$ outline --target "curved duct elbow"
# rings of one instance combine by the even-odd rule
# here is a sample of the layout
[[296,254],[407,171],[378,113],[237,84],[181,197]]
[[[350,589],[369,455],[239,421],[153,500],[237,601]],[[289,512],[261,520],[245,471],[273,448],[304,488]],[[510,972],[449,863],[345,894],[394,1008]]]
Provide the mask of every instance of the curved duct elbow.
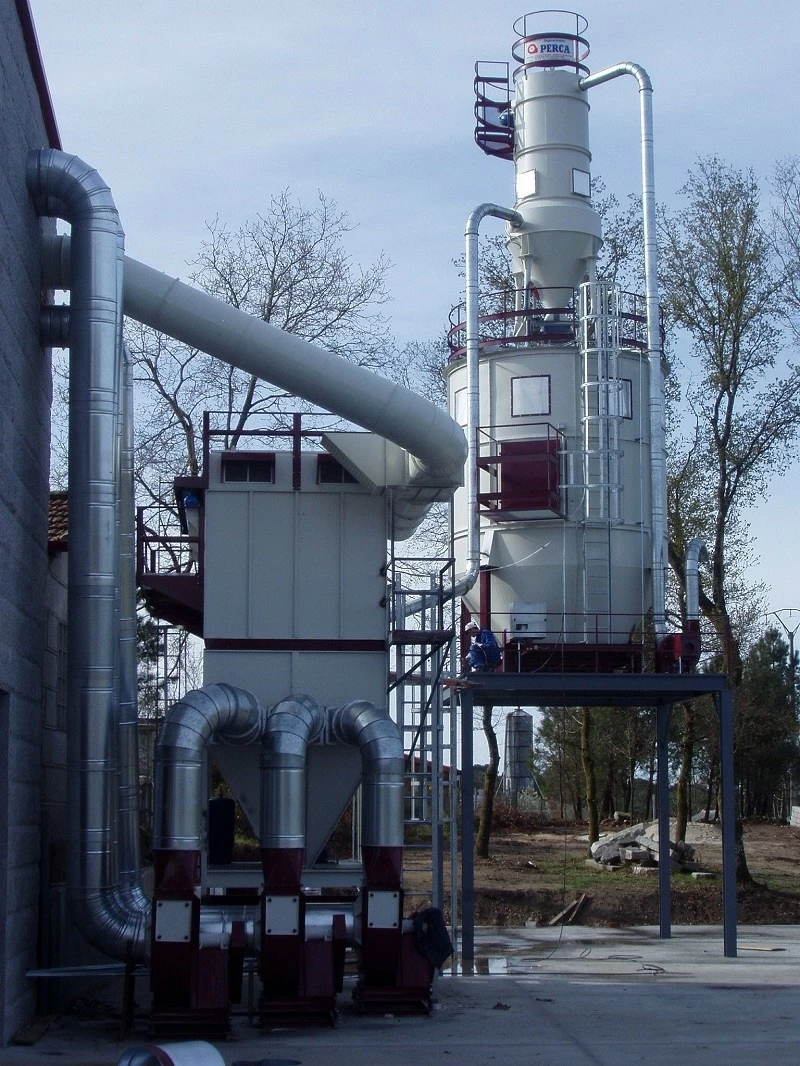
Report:
[[708,552],[704,541],[700,538],[695,538],[689,542],[686,550],[685,565],[685,601],[687,622],[698,621],[700,617],[699,598],[699,563],[708,561]]
[[203,782],[203,756],[208,745],[213,742],[244,745],[256,742],[262,737],[263,717],[257,699],[249,692],[221,682],[190,692],[170,708],[157,743],[155,763],[155,819],[153,845],[154,849],[187,850],[200,850],[202,834],[200,811]]
[[[71,287],[69,330],[70,357],[69,523],[70,527],[67,682],[68,724],[68,895],[74,920],[89,941],[103,951],[118,958],[143,957],[148,906],[139,883],[139,872],[127,868],[134,851],[125,845],[130,810],[120,811],[119,781],[120,765],[119,707],[120,587],[126,579],[121,569],[134,561],[121,562],[120,489],[121,359],[123,233],[111,192],[96,170],[77,157],[52,149],[31,152],[26,175],[29,192],[40,214],[55,215],[72,224],[68,265],[66,241],[60,241],[44,259],[43,270],[62,268]],[[51,312],[51,329],[61,312]]]
[[281,701],[269,713],[266,719],[261,749],[261,848],[300,849],[305,848],[306,810],[306,766],[308,745],[321,736],[325,726],[325,711],[316,701],[306,696],[296,696]]
[[384,711],[365,701],[358,700],[329,711],[329,739],[341,743],[358,745],[362,760],[362,790],[363,804],[362,847],[403,847],[404,753],[398,727]]

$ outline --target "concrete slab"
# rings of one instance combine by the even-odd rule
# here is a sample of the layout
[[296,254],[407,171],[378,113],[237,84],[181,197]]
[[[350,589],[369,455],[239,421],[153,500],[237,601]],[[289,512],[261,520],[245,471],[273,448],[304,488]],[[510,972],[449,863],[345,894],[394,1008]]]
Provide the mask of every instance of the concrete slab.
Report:
[[[233,1042],[217,1045],[227,1065],[296,1063],[302,1066],[354,1066],[358,1063],[392,1066],[442,1066],[447,1063],[480,1066],[495,1062],[508,1066],[618,1066],[629,1063],[745,1066],[795,1064],[800,1058],[800,926],[740,927],[738,959],[723,958],[720,928],[677,928],[670,940],[658,941],[656,928],[601,929],[585,927],[479,930],[475,963],[464,973],[449,971],[438,980],[436,1009],[431,1017],[360,1017],[344,995],[337,1029],[257,1031],[238,1018]],[[68,1066],[114,1066],[124,1047],[147,1043],[142,1019],[132,1041],[116,1043],[114,1018],[67,1018],[58,1020],[34,1048],[0,1048],[0,1066],[52,1066],[54,1060]]]

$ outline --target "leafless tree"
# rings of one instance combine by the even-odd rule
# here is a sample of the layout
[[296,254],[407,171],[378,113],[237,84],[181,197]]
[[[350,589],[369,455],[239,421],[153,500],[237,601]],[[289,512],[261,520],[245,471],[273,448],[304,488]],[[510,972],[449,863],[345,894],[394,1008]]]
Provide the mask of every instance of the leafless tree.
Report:
[[[386,276],[390,265],[383,254],[365,268],[355,265],[346,249],[346,238],[353,228],[345,213],[320,193],[313,208],[304,207],[286,192],[272,198],[265,212],[234,231],[218,219],[210,223],[189,277],[194,284],[229,304],[363,366],[396,378],[404,371],[381,308],[387,303]],[[227,432],[226,447],[236,448],[249,421],[256,416],[283,411],[289,402],[285,394],[271,385],[147,328],[128,322],[127,338],[135,363],[137,387],[136,459],[139,488],[145,500],[164,499],[163,485],[179,474],[196,474],[199,470],[202,411],[212,409]]]

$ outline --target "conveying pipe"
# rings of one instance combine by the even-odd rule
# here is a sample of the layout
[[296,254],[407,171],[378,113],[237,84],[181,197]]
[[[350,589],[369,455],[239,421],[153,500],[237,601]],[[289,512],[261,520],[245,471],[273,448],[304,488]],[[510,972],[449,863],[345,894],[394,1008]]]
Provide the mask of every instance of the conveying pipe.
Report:
[[117,772],[119,675],[120,591],[121,583],[119,523],[122,310],[121,303],[123,234],[111,193],[96,171],[75,156],[51,149],[32,152],[28,158],[27,184],[38,213],[61,217],[72,225],[71,252],[69,466],[69,521],[70,529],[68,622],[70,637],[68,656],[68,899],[75,924],[94,945],[112,957],[141,959],[144,955],[147,909],[137,872],[128,868],[135,859],[135,846],[129,837],[121,857],[126,871],[121,875],[117,834],[120,811]]
[[362,854],[367,882],[371,880],[371,868],[375,862],[388,864],[399,884],[402,862],[404,781],[405,762],[401,737],[397,726],[386,713],[367,701],[357,700],[328,711],[328,736],[331,741],[359,746],[362,762]]
[[408,538],[435,501],[449,498],[462,483],[466,444],[462,430],[448,414],[423,397],[391,381],[275,327],[126,256],[124,274],[124,313],[147,325],[316,404],[395,443],[409,453],[409,483],[397,493],[395,513],[399,539]]
[[521,227],[524,220],[518,211],[489,203],[483,203],[474,209],[468,217],[465,229],[465,243],[466,281],[465,285],[467,390],[468,417],[467,432],[467,472],[466,476],[468,520],[467,535],[466,571],[457,577],[452,593],[455,596],[462,596],[471,589],[477,580],[480,570],[480,526],[477,502],[478,497],[477,434],[480,422],[479,277],[479,229],[482,219],[488,216],[500,218],[515,227]]
[[[409,482],[395,495],[395,533],[401,541],[411,535],[435,501],[448,499],[463,482],[467,446],[462,429],[446,412],[410,390],[218,300],[125,255],[123,275],[124,314],[322,407],[395,443],[409,453]],[[70,237],[59,235],[44,241],[42,267],[45,282],[55,287],[70,287]]]
[[170,708],[156,745],[153,849],[168,851],[200,851],[202,840],[201,808],[204,784],[203,761],[208,745],[215,742],[240,745],[254,744],[263,735],[264,717],[256,697],[246,690],[219,682],[188,693]]
[[579,86],[583,91],[621,76],[630,75],[636,79],[639,88],[642,190],[647,338],[650,385],[649,408],[650,413],[652,525],[651,539],[652,551],[653,618],[656,641],[663,636],[666,628],[665,607],[665,582],[667,530],[666,517],[666,475],[664,429],[664,410],[658,290],[656,214],[654,183],[653,117],[652,108],[652,82],[644,68],[632,62],[623,62],[580,79]]
[[685,560],[685,605],[687,622],[697,622],[700,618],[699,595],[699,563],[708,561],[708,552],[704,541],[700,538],[693,538],[687,546]]
[[267,848],[304,848],[306,823],[306,769],[309,745],[322,735],[326,721],[324,709],[313,699],[303,695],[286,698],[273,707],[266,719],[261,746],[261,846]]

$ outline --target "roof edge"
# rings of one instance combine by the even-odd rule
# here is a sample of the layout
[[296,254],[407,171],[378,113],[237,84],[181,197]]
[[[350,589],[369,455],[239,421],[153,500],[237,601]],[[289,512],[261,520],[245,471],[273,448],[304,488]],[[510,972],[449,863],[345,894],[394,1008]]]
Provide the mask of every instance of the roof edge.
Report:
[[50,147],[56,149],[61,149],[62,145],[42,59],[32,14],[28,0],[15,0],[16,9],[22,32],[28,59],[39,99],[41,111]]

